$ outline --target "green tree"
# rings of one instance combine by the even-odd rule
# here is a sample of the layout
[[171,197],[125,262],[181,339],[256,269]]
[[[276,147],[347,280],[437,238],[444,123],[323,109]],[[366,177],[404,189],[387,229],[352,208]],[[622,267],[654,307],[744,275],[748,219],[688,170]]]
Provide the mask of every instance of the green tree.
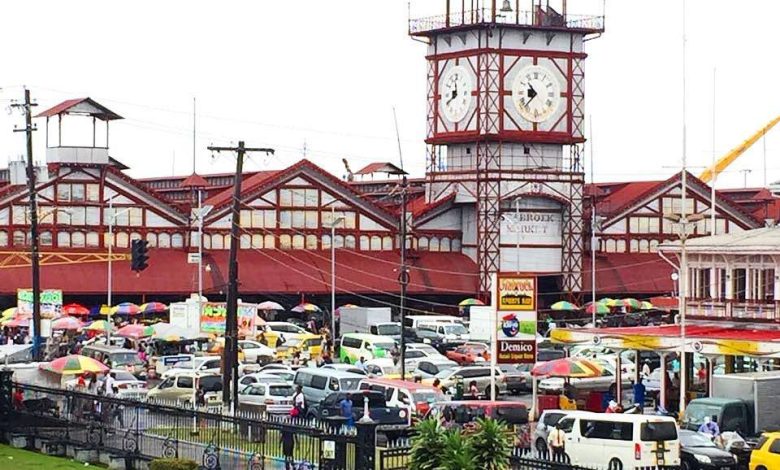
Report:
[[470,445],[472,449],[474,461],[478,462],[480,467],[486,470],[508,470],[510,467],[510,460],[514,442],[512,435],[505,424],[496,420],[480,418],[476,423],[476,428],[469,438]]
[[414,433],[411,439],[412,445],[410,455],[410,470],[438,470],[440,467],[445,446],[445,433],[438,420],[434,418],[428,418],[417,423],[414,429]]
[[455,428],[445,432],[444,437],[444,449],[438,470],[476,470],[478,464],[480,467],[483,463],[475,457],[471,443],[470,437],[462,433],[460,429]]

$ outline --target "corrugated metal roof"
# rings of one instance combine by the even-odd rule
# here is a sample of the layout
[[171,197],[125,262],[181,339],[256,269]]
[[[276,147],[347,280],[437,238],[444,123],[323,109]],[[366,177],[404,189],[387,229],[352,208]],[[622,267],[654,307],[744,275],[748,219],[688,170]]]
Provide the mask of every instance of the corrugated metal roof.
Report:
[[38,114],[34,117],[49,117],[61,114],[77,113],[92,116],[104,121],[123,119],[122,117],[88,97],[82,98],[67,100]]
[[[617,294],[637,294],[650,295],[665,294],[671,292],[674,287],[671,275],[675,269],[654,253],[610,253],[606,254],[598,254],[596,260],[596,290],[600,295]],[[591,275],[591,260],[590,255],[586,254],[583,259],[583,292],[588,292],[592,290]]]

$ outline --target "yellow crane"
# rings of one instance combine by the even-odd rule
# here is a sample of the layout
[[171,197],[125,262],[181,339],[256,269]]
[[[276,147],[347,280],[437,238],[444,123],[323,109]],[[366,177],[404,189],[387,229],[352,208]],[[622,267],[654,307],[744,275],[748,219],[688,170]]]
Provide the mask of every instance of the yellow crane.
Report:
[[709,183],[717,175],[723,171],[740,156],[776,125],[780,120],[780,116],[778,116],[742,143],[723,156],[715,163],[704,171],[698,178],[705,183]]

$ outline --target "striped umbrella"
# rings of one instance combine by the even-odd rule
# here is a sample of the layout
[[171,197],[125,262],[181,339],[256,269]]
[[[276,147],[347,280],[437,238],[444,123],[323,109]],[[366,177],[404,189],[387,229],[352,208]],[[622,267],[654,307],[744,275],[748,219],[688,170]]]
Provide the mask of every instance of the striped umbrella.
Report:
[[640,309],[641,307],[641,302],[636,299],[632,298],[626,298],[621,300],[619,305],[630,308],[636,310]]
[[458,304],[460,307],[471,306],[484,306],[485,304],[481,300],[473,298],[468,298],[463,300]]
[[111,314],[126,315],[137,315],[141,313],[141,308],[135,304],[129,302],[125,302],[113,307],[111,310]]
[[297,313],[317,312],[321,312],[321,309],[317,306],[313,304],[309,303],[301,303],[292,309],[291,311]]
[[83,323],[78,319],[74,317],[65,316],[57,319],[53,321],[51,327],[55,330],[79,330],[83,327]]
[[16,315],[17,311],[17,307],[12,307],[4,310],[0,316],[0,318],[4,319],[8,319],[12,318]]
[[566,301],[561,301],[554,303],[551,307],[552,310],[561,311],[572,311],[580,309],[578,306],[570,302]]
[[143,304],[139,307],[142,313],[150,314],[151,313],[162,313],[168,310],[168,308],[165,304],[158,302],[149,302]]
[[603,304],[607,306],[608,307],[617,307],[615,306],[621,305],[620,301],[612,298],[603,298],[598,301],[598,302]]
[[84,328],[84,330],[104,332],[108,331],[111,328],[109,323],[105,320],[98,320],[94,321]]
[[270,301],[264,301],[258,305],[258,309],[260,310],[275,311],[284,311],[285,309],[283,306],[278,303]]
[[581,378],[600,377],[602,372],[602,367],[595,363],[586,359],[572,358],[563,358],[561,359],[553,360],[542,363],[534,367],[531,372],[532,376],[544,377]]
[[137,339],[142,338],[148,337],[152,336],[155,332],[154,327],[138,324],[130,324],[132,325],[127,325],[117,330],[116,335],[121,337]]
[[647,301],[642,301],[640,305],[640,310],[651,310],[655,309],[655,308],[651,302]]
[[599,302],[594,303],[590,302],[585,306],[585,312],[589,314],[593,314],[595,309],[595,314],[606,314],[610,313],[610,308],[606,304]]
[[86,373],[94,373],[96,374],[108,372],[109,368],[97,360],[85,356],[77,355],[69,355],[41,365],[39,366],[41,369],[63,375],[78,375]]
[[26,317],[16,317],[3,322],[3,326],[14,328],[19,327],[30,327],[30,319]]
[[91,313],[89,309],[79,304],[73,303],[62,306],[62,311],[64,315],[73,316],[87,316]]

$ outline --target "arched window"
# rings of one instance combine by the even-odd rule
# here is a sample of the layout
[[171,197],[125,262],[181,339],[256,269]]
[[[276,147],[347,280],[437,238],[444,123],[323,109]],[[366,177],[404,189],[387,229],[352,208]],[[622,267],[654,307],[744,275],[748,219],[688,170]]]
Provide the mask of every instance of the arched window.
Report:
[[451,242],[449,238],[445,237],[441,239],[440,251],[447,252],[451,251]]
[[304,249],[305,239],[303,235],[297,234],[292,237],[292,248],[295,250],[300,250]]
[[220,250],[223,249],[224,245],[224,239],[222,235],[220,234],[215,234],[211,236],[212,240],[212,248],[216,250]]
[[341,235],[336,235],[334,238],[334,247],[337,248],[344,248],[344,237]]
[[626,244],[625,240],[621,239],[617,241],[617,245],[616,250],[618,253],[625,253],[626,251]]
[[149,247],[157,247],[158,245],[158,238],[157,234],[153,233],[147,233],[146,237]]
[[275,238],[273,235],[266,235],[265,234],[264,239],[263,247],[267,249],[274,249],[276,245]]
[[639,245],[639,251],[645,253],[649,252],[649,241],[647,240],[640,240]]
[[229,249],[231,245],[232,238],[231,235],[228,234],[224,236],[224,249]]
[[253,249],[262,249],[263,247],[263,235],[261,234],[253,234],[251,237],[251,244],[250,248]]
[[52,246],[53,241],[52,240],[52,233],[49,231],[45,231],[40,233],[40,244],[43,246]]
[[368,236],[364,235],[360,237],[360,249],[364,251],[368,251],[370,248],[370,240]]
[[633,252],[637,252],[639,251],[639,247],[638,240],[634,239],[633,238],[630,242],[630,251]]
[[372,236],[371,238],[370,245],[370,249],[373,251],[380,251],[382,242],[381,241],[381,237],[377,236]]
[[241,234],[240,239],[240,248],[243,249],[250,249],[252,244],[252,236],[248,234]]
[[57,239],[57,243],[58,247],[70,247],[71,245],[71,240],[70,233],[68,232],[58,232]]
[[455,252],[459,252],[462,250],[461,241],[458,239],[453,239],[452,244],[452,251]]
[[128,234],[124,232],[120,232],[115,235],[115,245],[118,247],[123,248],[127,248],[129,245],[129,236]]
[[423,251],[427,251],[428,249],[429,243],[428,238],[424,237],[420,237],[418,240],[418,247],[417,245],[418,250]]
[[4,246],[2,247],[8,246],[8,233],[5,231],[0,231],[0,246]]
[[86,235],[86,246],[89,247],[98,247],[99,245],[99,234],[96,232],[88,232]]
[[389,236],[384,236],[382,242],[382,250],[386,251],[390,251],[393,250],[393,238]]
[[284,234],[279,236],[279,241],[280,249],[285,250],[290,250],[292,246],[292,241],[290,235]]
[[306,238],[306,249],[309,250],[316,250],[318,246],[318,239],[316,235],[307,235]]
[[605,244],[606,246],[605,251],[608,253],[614,253],[616,250],[616,240],[612,239],[608,239]]
[[171,237],[171,246],[174,248],[182,248],[184,244],[183,236],[180,234],[173,234]]
[[13,242],[14,246],[22,246],[26,244],[26,236],[24,232],[22,231],[15,231],[13,235]]
[[161,248],[170,248],[171,240],[171,238],[169,234],[165,233],[160,233],[158,236],[158,247]]
[[429,251],[435,251],[435,252],[439,251],[440,245],[440,243],[438,237],[432,237],[429,242]]
[[323,235],[322,238],[322,248],[323,250],[332,248],[331,247],[331,239],[330,235]]
[[211,237],[208,235],[203,234],[203,249],[211,249]]
[[139,240],[143,239],[143,238],[140,233],[134,232],[130,234],[130,240]]
[[653,252],[657,252],[658,247],[659,245],[659,241],[657,240],[651,240],[650,243],[650,251]]
[[355,236],[351,235],[347,235],[345,238],[345,248],[350,249],[355,249],[356,247],[356,241]]
[[85,247],[86,242],[85,235],[83,232],[73,232],[71,235],[71,241],[72,247],[77,248],[81,248]]

